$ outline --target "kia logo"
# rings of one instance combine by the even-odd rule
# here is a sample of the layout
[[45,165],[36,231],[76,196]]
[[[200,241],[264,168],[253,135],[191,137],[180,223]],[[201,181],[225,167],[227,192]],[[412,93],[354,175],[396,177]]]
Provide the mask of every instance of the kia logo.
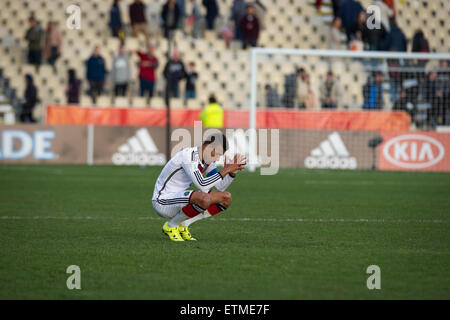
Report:
[[443,159],[445,152],[443,145],[438,141],[432,137],[416,134],[405,134],[391,139],[384,145],[383,152],[385,159],[397,166],[410,169],[418,169],[430,167],[438,163]]

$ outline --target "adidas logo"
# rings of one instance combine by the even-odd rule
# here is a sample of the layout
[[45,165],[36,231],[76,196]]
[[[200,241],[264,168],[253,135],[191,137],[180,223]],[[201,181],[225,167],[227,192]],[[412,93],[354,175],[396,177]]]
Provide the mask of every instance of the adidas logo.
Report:
[[164,154],[158,152],[158,149],[155,144],[147,129],[143,128],[137,131],[135,135],[127,140],[127,142],[119,147],[117,152],[112,156],[112,162],[116,165],[164,165],[166,162],[166,158]]
[[311,155],[306,158],[304,162],[306,168],[320,168],[343,169],[357,169],[357,161],[355,157],[351,157],[345,145],[338,132],[334,132],[328,136],[328,139],[320,143],[320,146],[316,148],[311,151]]

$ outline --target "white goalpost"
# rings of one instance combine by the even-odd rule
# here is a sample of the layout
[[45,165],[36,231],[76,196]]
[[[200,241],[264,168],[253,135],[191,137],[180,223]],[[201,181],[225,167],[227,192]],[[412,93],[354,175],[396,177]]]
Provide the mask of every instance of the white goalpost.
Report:
[[[413,53],[366,51],[324,50],[269,48],[251,48],[249,55],[250,69],[249,125],[249,151],[249,161],[248,170],[256,171],[257,127],[256,119],[257,109],[271,108],[264,100],[262,92],[268,83],[278,89],[286,89],[286,77],[289,73],[293,74],[298,67],[305,68],[311,79],[317,83],[323,82],[327,72],[332,71],[343,89],[345,96],[338,110],[362,110],[365,103],[364,83],[371,81],[375,73],[383,75],[383,84],[385,101],[381,109],[387,111],[399,108],[400,102],[403,103],[405,92],[409,101],[405,102],[405,111],[410,112],[415,122],[414,125],[421,126],[424,112],[430,118],[430,109],[434,114],[436,108],[429,99],[428,94],[430,73],[435,72],[442,80],[446,76],[450,76],[450,53]],[[439,113],[439,118],[427,119],[422,122],[428,124],[434,121],[438,125],[450,125],[450,115],[444,115],[445,120]],[[450,100],[441,99],[437,108],[445,109]],[[295,100],[291,110],[306,108]],[[314,110],[322,110],[319,97],[319,104]],[[281,92],[282,100],[285,99],[286,93]],[[279,107],[284,108],[288,107],[282,103]],[[317,88],[316,96],[320,95]],[[415,89],[411,97],[412,88]]]

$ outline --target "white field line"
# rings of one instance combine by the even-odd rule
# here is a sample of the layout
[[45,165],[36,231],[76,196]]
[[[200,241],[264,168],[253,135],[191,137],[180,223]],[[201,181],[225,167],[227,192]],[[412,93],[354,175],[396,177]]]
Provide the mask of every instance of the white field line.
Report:
[[425,183],[405,181],[379,181],[357,180],[353,180],[355,181],[349,180],[305,180],[301,182],[304,184],[333,185],[343,185],[347,184],[348,185],[392,185],[425,186],[450,186],[450,183]]
[[[219,218],[213,217],[208,221],[226,221],[249,222],[272,222],[281,223],[285,222],[316,223],[373,223],[417,223],[446,224],[450,223],[448,220],[434,219],[367,219],[363,218],[357,219],[333,218],[244,218]],[[140,220],[157,220],[162,221],[165,219],[158,217],[118,217],[84,216],[4,216],[0,216],[0,220],[127,220],[131,221]]]

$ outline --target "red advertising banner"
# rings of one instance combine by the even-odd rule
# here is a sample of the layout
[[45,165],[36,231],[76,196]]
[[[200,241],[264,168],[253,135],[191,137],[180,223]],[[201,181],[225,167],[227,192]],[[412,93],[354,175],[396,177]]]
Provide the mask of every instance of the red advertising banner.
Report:
[[[371,111],[319,111],[281,110],[257,110],[256,122],[257,128],[302,129],[352,130],[371,131],[375,130],[396,131],[405,131],[409,129],[410,119],[409,115],[405,112]],[[158,126],[166,126],[166,110],[162,109],[104,108],[69,106],[48,106],[46,116],[47,124],[60,125],[85,125],[89,124],[100,125]],[[193,126],[194,121],[199,120],[200,110],[178,109],[171,111],[171,126]],[[225,110],[225,127],[234,128],[247,128],[249,121],[249,112],[242,110]]]
[[385,170],[436,171],[450,171],[450,133],[418,132],[381,132],[384,142],[380,145],[378,155],[379,159],[379,170]]

